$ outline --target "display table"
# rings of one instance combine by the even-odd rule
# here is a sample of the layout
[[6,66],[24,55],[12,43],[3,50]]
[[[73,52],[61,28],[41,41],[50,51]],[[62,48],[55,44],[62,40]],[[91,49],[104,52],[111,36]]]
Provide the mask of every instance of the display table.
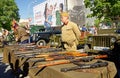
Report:
[[[3,62],[6,63],[12,64],[14,68],[18,68],[17,67],[21,69],[24,73],[30,76],[30,78],[114,78],[117,72],[115,65],[113,62],[107,61],[108,62],[108,66],[104,67],[102,67],[91,69],[81,69],[73,71],[63,72],[60,71],[61,68],[70,67],[77,66],[71,63],[69,64],[63,64],[59,65],[51,66],[40,68],[28,68],[32,66],[34,62],[31,61],[27,62],[26,61],[35,59],[39,59],[37,58],[31,58],[27,59],[22,57],[18,57],[14,52],[18,51],[19,52],[18,50],[20,46],[9,46],[4,48],[3,58]],[[46,62],[39,62],[35,63],[35,65],[38,65],[46,63]],[[83,63],[88,63],[88,64],[93,62],[93,63],[97,61],[99,59],[95,60],[97,59],[94,60],[89,62],[85,62]],[[56,60],[59,61],[63,61],[61,60]],[[100,61],[104,61],[106,60],[102,60]],[[50,61],[51,62],[47,62],[48,63],[52,62]],[[19,66],[16,66],[17,65]]]

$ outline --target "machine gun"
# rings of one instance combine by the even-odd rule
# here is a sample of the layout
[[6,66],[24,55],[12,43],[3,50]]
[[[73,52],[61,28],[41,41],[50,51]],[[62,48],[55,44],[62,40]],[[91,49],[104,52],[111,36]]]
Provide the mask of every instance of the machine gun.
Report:
[[54,61],[44,64],[42,64],[35,66],[29,68],[39,68],[48,66],[52,66],[56,65],[65,64],[79,62],[84,61],[84,62],[93,60],[94,59],[107,58],[107,55],[91,55],[93,56],[83,57],[77,58],[68,60],[56,61],[52,62]]
[[97,68],[100,67],[104,67],[108,65],[108,62],[97,61],[97,62],[90,64],[82,64],[78,65],[77,63],[78,66],[71,67],[65,68],[61,68],[61,70],[59,71],[64,72],[75,70],[82,69]]

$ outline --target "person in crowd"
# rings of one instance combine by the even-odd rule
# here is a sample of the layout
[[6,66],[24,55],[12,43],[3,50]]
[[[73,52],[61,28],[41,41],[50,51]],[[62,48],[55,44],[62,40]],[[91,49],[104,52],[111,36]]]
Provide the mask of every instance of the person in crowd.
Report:
[[9,33],[10,32],[6,29],[4,29],[3,32],[3,36],[7,36]]
[[83,24],[82,29],[83,32],[87,31],[87,29],[85,25],[84,26]]
[[94,30],[95,30],[94,35],[95,35],[99,34],[97,32],[97,27],[95,26],[93,26]]
[[61,21],[63,22],[63,26],[61,30],[62,30],[62,36],[61,34],[62,40],[62,41],[64,44],[64,48],[68,51],[76,51],[77,50],[77,46],[80,39],[81,34],[79,29],[76,23],[73,22],[69,20],[69,14],[66,12],[62,12],[61,15]]
[[82,31],[83,37],[86,37],[86,34],[88,30],[84,24],[82,27]]
[[9,37],[8,39],[9,31],[6,29],[4,29],[2,35],[3,39],[2,43],[3,41],[3,46],[6,45],[8,45]]
[[17,22],[14,18],[12,21],[12,27],[16,26]]
[[14,36],[16,41],[20,44],[24,44],[28,43],[29,35],[26,31],[27,30],[23,27],[21,27],[17,24],[15,24],[17,25],[12,28],[14,32]]
[[97,35],[97,30],[96,26],[91,26],[89,30],[89,32],[93,35]]

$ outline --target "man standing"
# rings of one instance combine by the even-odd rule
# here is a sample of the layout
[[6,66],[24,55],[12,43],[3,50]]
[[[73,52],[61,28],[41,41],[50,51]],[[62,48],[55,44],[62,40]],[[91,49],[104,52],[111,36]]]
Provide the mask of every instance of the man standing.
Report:
[[61,15],[61,21],[63,22],[62,33],[62,41],[64,44],[64,46],[67,51],[76,51],[77,50],[77,46],[80,39],[81,34],[79,29],[77,25],[78,24],[74,24],[76,23],[70,21],[69,18],[69,14],[66,12],[62,12]]

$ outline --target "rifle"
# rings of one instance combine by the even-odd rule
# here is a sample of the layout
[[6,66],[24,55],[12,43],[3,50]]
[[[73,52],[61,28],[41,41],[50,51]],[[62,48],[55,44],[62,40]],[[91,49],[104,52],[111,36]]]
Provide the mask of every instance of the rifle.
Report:
[[87,53],[73,52],[54,52],[50,53],[45,53],[37,54],[39,53],[35,54],[25,55],[20,54],[22,55],[18,55],[18,57],[31,58],[41,58],[44,57],[42,58],[46,57],[44,58],[49,57],[60,56],[58,57],[63,56],[73,56],[77,57],[84,56],[88,56],[88,54]]
[[38,45],[37,47],[40,48],[50,48],[50,46],[42,46]]
[[39,53],[34,54],[36,53],[28,55],[23,54],[25,55],[20,54],[22,55],[17,55],[18,57],[22,57],[22,59],[25,58],[27,58],[26,61],[30,58],[45,58],[57,56],[60,56],[58,57],[56,58],[62,58],[64,57],[59,57],[62,56],[68,56],[66,55],[79,57],[82,56],[88,56],[88,54],[86,53],[72,52],[56,52],[52,53],[43,53],[39,54]]
[[87,54],[86,53],[82,53],[75,56],[76,55],[57,55],[47,56],[46,58],[46,56],[37,60],[29,60],[26,62],[34,62],[32,66],[38,62],[49,61],[59,60],[66,59],[70,60],[71,59],[75,59],[77,57],[87,56]]
[[66,55],[79,57],[82,56],[88,56],[88,54],[86,53],[74,52],[59,52],[57,53],[45,54],[38,55],[35,57],[50,57],[57,56]]
[[73,56],[55,56],[53,57],[41,58],[37,60],[29,60],[26,62],[33,62],[32,66],[33,66],[38,62],[51,61],[57,60],[68,59],[66,60],[70,59],[68,60],[76,58]]
[[17,51],[13,53],[16,55],[27,54],[40,53],[53,52],[58,52],[63,50],[60,48],[51,48],[45,49],[47,48],[42,48],[40,49],[35,49],[31,51],[30,50],[26,51]]
[[[41,49],[41,48],[46,48],[46,49],[52,48],[48,45],[47,46],[41,46],[41,45],[34,45],[35,43],[31,43],[31,44],[25,44],[25,45],[22,45],[22,47],[19,49],[21,51],[31,50],[31,49]],[[23,47],[24,46],[24,47]]]
[[48,66],[52,66],[56,65],[65,64],[72,63],[79,62],[83,61],[84,62],[90,61],[94,59],[107,58],[107,55],[91,55],[93,56],[83,57],[77,58],[68,60],[58,61],[59,62],[55,61],[53,63],[53,61],[46,64],[42,64],[35,66],[29,68],[39,68]]
[[[20,55],[17,57],[23,57],[20,59],[24,59],[25,57],[25,62],[27,61],[31,58],[40,58],[38,61],[37,59],[33,65],[37,62],[47,61],[58,60],[64,59],[68,59],[72,58],[70,59],[77,57],[84,56],[88,56],[88,54],[86,53],[72,52],[55,52],[53,53],[47,53],[49,54],[45,53],[41,54],[37,55],[39,54],[35,55],[36,54],[28,55]],[[23,61],[23,64],[20,65],[23,65],[24,63]]]
[[96,61],[98,62],[96,62],[92,64],[81,64],[77,66],[65,68],[61,68],[61,70],[59,71],[64,72],[75,70],[82,69],[97,68],[100,67],[104,67],[108,65],[108,62]]
[[44,48],[49,49],[51,47],[49,46],[43,46],[31,45],[23,45],[20,49],[19,47],[19,51],[24,51],[28,50],[39,49]]

